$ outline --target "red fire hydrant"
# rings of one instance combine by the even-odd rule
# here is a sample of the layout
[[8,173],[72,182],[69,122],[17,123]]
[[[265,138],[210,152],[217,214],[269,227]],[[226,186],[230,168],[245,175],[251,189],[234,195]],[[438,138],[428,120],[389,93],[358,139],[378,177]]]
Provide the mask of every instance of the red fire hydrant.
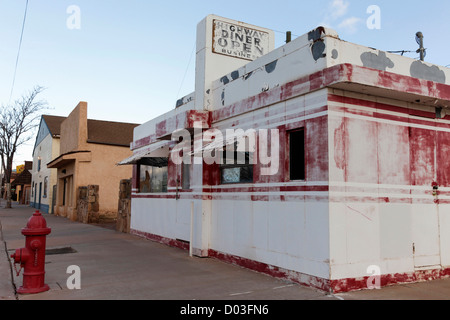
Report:
[[26,237],[25,248],[17,249],[11,257],[14,259],[14,264],[20,264],[20,268],[16,275],[19,275],[21,268],[24,268],[23,281],[23,285],[16,291],[20,294],[33,294],[43,292],[49,290],[49,286],[44,283],[45,279],[45,260],[46,236],[52,231],[47,226],[46,220],[42,216],[38,209],[29,219],[26,228],[22,228],[22,234]]

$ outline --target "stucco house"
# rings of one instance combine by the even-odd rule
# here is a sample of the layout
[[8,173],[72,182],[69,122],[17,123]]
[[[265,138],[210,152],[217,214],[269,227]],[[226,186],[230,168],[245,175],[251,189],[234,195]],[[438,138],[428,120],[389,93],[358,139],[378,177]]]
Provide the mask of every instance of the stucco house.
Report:
[[55,214],[74,220],[78,220],[77,211],[80,187],[96,186],[95,195],[90,194],[91,198],[95,197],[94,211],[101,217],[114,218],[117,214],[119,185],[121,179],[130,179],[132,175],[132,169],[128,167],[116,167],[117,162],[131,154],[130,147],[133,131],[137,124],[87,119],[87,102],[80,102],[65,120],[61,122],[60,131],[60,154],[46,164],[49,169],[57,169],[56,195],[57,193],[54,209]]
[[195,92],[179,100],[174,109],[134,129],[133,155],[121,161],[120,165],[133,166],[131,233],[157,241],[187,249],[196,256],[217,258],[328,291],[339,292],[370,287],[371,283],[382,285],[450,276],[450,163],[447,156],[450,150],[450,69],[341,40],[335,30],[319,27],[278,48],[273,49],[273,31],[212,15],[197,25],[197,56]]
[[67,118],[63,117],[50,115],[42,115],[33,151],[32,188],[32,193],[29,205],[46,213],[53,213],[53,208],[52,204],[55,199],[56,191],[57,174],[56,169],[47,168],[46,164],[59,155],[60,147],[60,124]]

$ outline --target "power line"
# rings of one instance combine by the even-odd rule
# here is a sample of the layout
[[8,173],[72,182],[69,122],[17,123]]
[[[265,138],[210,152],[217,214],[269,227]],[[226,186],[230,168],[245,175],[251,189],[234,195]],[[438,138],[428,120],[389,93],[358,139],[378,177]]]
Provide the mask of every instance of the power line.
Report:
[[13,79],[10,96],[8,105],[9,104],[11,100],[15,84],[15,81],[18,64],[21,48],[23,37],[24,30],[27,14],[28,4],[28,0],[26,0],[26,3],[24,16],[22,26],[21,34],[19,44],[18,52],[17,54],[15,67]]
[[405,53],[410,53],[414,52],[414,53],[417,51],[403,50],[399,50],[397,51],[386,51],[389,53],[401,53],[402,57]]
[[192,58],[196,47],[196,43],[194,43],[193,49],[192,49],[188,64],[183,77],[180,87],[177,94],[177,100],[179,97],[179,95],[183,85],[188,71],[191,64]]
[[[284,34],[286,34],[286,31],[282,31],[271,29],[273,31],[277,33]],[[293,34],[292,35],[292,36],[299,37],[299,35]]]

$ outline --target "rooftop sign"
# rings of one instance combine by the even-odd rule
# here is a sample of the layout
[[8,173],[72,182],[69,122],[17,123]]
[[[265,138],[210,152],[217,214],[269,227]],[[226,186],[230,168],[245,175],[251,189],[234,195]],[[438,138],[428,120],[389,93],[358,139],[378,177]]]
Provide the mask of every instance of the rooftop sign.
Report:
[[212,51],[215,53],[252,61],[264,55],[269,52],[269,33],[264,31],[246,27],[239,24],[235,24],[215,19],[213,21],[213,44]]

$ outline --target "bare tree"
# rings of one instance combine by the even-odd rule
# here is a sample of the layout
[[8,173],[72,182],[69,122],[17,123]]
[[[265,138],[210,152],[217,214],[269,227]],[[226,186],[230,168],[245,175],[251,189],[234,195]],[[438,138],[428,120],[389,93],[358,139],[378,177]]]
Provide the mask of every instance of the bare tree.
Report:
[[45,89],[37,85],[28,93],[24,95],[12,105],[2,106],[0,109],[0,153],[7,196],[6,208],[11,208],[11,188],[10,181],[12,173],[14,156],[19,147],[20,147],[33,138],[33,130],[39,125],[40,111],[47,108],[47,103],[42,100],[36,100],[37,96]]

